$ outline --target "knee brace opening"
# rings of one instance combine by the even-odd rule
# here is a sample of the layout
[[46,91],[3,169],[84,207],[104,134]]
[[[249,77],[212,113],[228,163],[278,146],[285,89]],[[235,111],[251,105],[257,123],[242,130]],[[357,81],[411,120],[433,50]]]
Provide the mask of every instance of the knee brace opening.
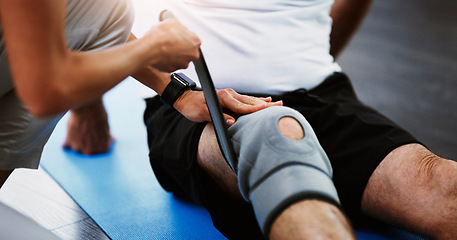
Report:
[[281,133],[281,134],[290,139],[295,140],[299,140],[304,138],[305,137],[305,133],[303,127],[298,121],[298,120],[292,117],[288,116],[283,116],[278,122],[278,128]]

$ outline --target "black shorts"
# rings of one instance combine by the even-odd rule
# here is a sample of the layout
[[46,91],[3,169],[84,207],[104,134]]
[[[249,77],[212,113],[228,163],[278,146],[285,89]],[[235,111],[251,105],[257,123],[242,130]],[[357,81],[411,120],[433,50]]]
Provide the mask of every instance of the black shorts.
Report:
[[[301,112],[313,128],[323,148],[326,152],[332,164],[333,170],[333,180],[339,195],[343,209],[355,227],[363,226],[369,219],[362,214],[360,205],[363,192],[370,176],[386,155],[396,148],[405,144],[418,142],[414,137],[375,110],[363,104],[359,101],[347,76],[342,73],[335,73],[314,89],[308,91],[301,89],[278,96],[272,96],[274,101],[283,100],[284,105]],[[197,148],[200,136],[206,123],[195,123],[188,120],[174,110],[162,104],[159,97],[147,99],[147,107],[145,113],[145,123],[147,127],[150,152],[150,161],[156,177],[163,188],[179,197],[189,198],[207,208],[217,229],[230,239],[263,239],[256,221],[252,208],[247,202],[230,199],[223,192],[197,164]]]

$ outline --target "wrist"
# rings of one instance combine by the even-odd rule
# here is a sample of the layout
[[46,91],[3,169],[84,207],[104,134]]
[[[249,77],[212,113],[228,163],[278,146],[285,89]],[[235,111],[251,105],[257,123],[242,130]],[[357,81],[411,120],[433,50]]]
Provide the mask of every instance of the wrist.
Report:
[[181,73],[174,73],[172,74],[171,75],[171,80],[162,93],[161,98],[162,102],[169,106],[171,108],[173,108],[174,103],[188,90],[194,89],[196,85],[194,81],[193,81],[185,75]]
[[187,104],[189,100],[190,99],[186,97],[194,91],[190,89],[186,89],[181,96],[174,102],[173,107],[174,108],[179,112],[182,113],[183,111],[186,107],[186,102]]
[[70,114],[74,117],[78,118],[79,119],[87,119],[98,120],[107,121],[108,116],[102,100],[101,98],[85,104],[79,107],[71,109]]
[[101,110],[105,110],[103,102],[101,98],[97,98],[97,99],[86,103],[78,107],[72,108],[71,111],[72,112],[75,114],[86,114],[99,112]]

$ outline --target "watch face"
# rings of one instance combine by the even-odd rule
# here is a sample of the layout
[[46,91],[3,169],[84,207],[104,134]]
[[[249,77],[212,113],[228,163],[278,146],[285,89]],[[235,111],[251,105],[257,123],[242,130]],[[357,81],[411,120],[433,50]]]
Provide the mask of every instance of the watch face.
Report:
[[172,76],[175,80],[184,86],[192,88],[192,89],[196,87],[196,83],[184,74],[182,73],[173,73]]
[[173,79],[183,86],[189,86],[189,83],[184,79],[177,74],[172,74]]

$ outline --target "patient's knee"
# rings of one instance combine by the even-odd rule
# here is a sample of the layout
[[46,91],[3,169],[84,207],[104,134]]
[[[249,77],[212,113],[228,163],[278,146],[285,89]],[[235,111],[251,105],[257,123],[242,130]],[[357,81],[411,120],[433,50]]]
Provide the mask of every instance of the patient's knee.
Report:
[[278,125],[279,131],[286,137],[293,140],[299,140],[304,138],[304,131],[302,126],[301,125],[295,118],[291,117],[284,117],[279,120]]

